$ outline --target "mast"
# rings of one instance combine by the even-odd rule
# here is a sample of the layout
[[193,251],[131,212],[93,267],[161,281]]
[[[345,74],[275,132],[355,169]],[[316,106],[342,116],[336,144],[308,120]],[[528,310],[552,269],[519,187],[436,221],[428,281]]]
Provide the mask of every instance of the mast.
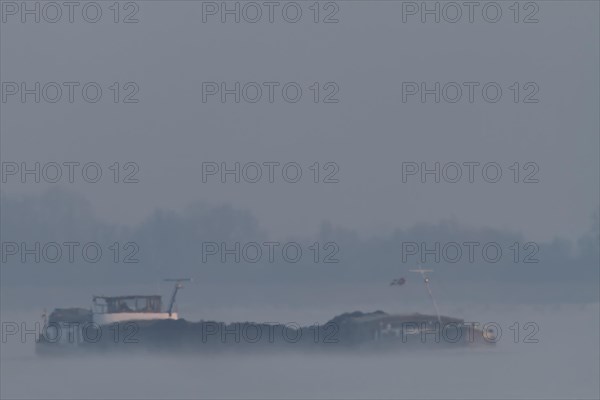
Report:
[[435,308],[438,321],[441,325],[441,318],[438,306],[436,301],[434,297],[429,283],[430,281],[429,276],[427,275],[429,272],[433,272],[434,271],[429,269],[425,270],[419,265],[418,269],[409,270],[409,272],[411,272],[420,273],[423,278],[423,280],[429,296]]
[[174,282],[175,282],[175,284],[173,292],[170,301],[168,310],[169,318],[172,314],[175,303],[177,293],[183,286],[182,282],[190,282],[193,280],[190,278],[178,278],[174,279],[164,279],[165,281]]

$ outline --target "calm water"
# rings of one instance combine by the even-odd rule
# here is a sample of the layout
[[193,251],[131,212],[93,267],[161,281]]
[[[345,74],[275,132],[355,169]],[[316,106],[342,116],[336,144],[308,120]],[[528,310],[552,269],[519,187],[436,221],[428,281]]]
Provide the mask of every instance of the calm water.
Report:
[[[329,355],[306,355],[294,353],[267,356],[222,354],[217,356],[158,356],[154,355],[122,356],[118,355],[53,359],[35,357],[32,344],[9,339],[1,347],[1,394],[3,398],[299,398],[588,398],[599,398],[600,354],[598,335],[599,304],[580,304],[575,305],[530,306],[502,305],[481,307],[472,310],[474,316],[486,315],[484,322],[496,321],[503,329],[503,335],[496,348],[409,352],[381,355],[347,354]],[[524,333],[522,326],[527,321],[535,322],[541,328],[534,337],[539,343],[523,343]],[[295,309],[295,317],[318,320],[330,310]],[[243,314],[276,319],[274,310],[245,309]],[[522,333],[515,344],[514,332],[507,328],[518,320]],[[224,319],[237,317],[238,309],[228,314],[224,309],[216,312]],[[3,311],[3,320],[9,317]]]

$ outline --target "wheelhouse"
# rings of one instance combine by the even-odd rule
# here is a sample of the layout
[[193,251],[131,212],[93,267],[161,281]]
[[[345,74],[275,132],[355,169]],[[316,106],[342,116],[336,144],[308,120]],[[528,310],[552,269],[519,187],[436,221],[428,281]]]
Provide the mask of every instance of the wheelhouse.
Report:
[[100,296],[93,296],[94,313],[100,314],[107,313],[111,314],[116,313],[162,313],[162,298],[158,295],[132,295],[130,296],[118,296],[114,297]]

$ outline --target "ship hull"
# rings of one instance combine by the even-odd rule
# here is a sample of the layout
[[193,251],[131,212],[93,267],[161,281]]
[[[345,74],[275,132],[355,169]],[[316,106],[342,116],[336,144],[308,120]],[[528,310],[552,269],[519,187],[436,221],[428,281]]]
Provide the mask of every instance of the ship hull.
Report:
[[40,335],[36,345],[36,352],[42,355],[71,354],[81,352],[164,352],[199,353],[233,351],[263,352],[296,350],[307,351],[352,351],[356,350],[383,351],[407,349],[436,349],[493,345],[495,340],[479,329],[465,323],[461,320],[444,317],[441,321],[434,317],[417,314],[406,316],[395,316],[379,312],[366,314],[360,313],[343,314],[320,326],[301,327],[295,324],[273,324],[244,322],[227,324],[215,321],[191,322],[181,319],[121,321],[106,325],[100,325],[92,322],[62,327],[73,331],[68,334],[64,332]]

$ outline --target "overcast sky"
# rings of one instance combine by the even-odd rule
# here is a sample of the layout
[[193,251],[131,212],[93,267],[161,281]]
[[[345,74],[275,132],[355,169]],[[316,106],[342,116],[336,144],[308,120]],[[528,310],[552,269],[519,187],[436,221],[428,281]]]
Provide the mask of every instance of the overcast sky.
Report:
[[[557,236],[575,238],[588,231],[599,202],[599,103],[598,2],[542,2],[535,15],[539,23],[515,23],[506,2],[499,23],[487,23],[476,10],[474,24],[463,18],[457,23],[421,23],[416,15],[402,22],[402,5],[389,2],[338,2],[339,9],[321,9],[320,20],[333,11],[339,23],[314,23],[310,3],[302,3],[303,18],[295,24],[285,22],[276,9],[274,23],[268,23],[266,15],[258,23],[222,23],[211,14],[203,24],[201,3],[141,2],[135,15],[139,23],[113,23],[109,3],[103,3],[103,16],[99,24],[86,23],[76,11],[74,23],[22,23],[11,14],[2,25],[1,81],[27,84],[78,81],[74,103],[68,103],[66,89],[58,103],[34,103],[32,94],[22,103],[18,94],[7,97],[2,109],[0,153],[3,163],[98,162],[104,174],[99,184],[89,184],[76,175],[75,183],[43,184],[22,183],[11,174],[2,185],[3,194],[39,193],[58,184],[89,199],[97,217],[109,223],[132,225],[144,220],[157,208],[180,210],[198,200],[250,210],[270,235],[315,234],[324,219],[367,236],[447,218],[475,228],[488,227],[520,232],[532,240],[549,240]],[[267,166],[259,183],[221,183],[218,174],[202,179],[202,163],[264,162],[299,163],[303,176],[297,184],[284,182],[280,167],[275,168],[275,183],[267,183]],[[421,183],[418,173],[402,181],[402,163],[470,163],[498,162],[503,174],[499,183],[487,183],[476,166],[473,184],[468,182],[466,166],[459,183]],[[272,105],[264,96],[256,103],[233,103],[231,94],[223,104],[218,94],[202,101],[203,82],[226,82],[230,88],[234,82],[279,82]],[[465,90],[460,101],[434,103],[432,94],[422,103],[418,94],[402,100],[402,82],[459,83]],[[128,161],[137,163],[136,184],[113,184],[112,163],[120,162],[121,177],[134,170],[123,167]],[[93,105],[82,100],[81,87],[87,82],[97,82],[103,89],[102,99]],[[280,88],[288,82],[297,82],[303,89],[302,99],[294,104],[283,101]],[[480,89],[488,82],[495,82],[504,90],[498,103],[485,102]],[[119,100],[138,87],[137,103],[113,103],[112,83],[119,82]],[[464,82],[478,82],[473,103],[468,102]],[[314,163],[319,162],[321,184],[314,184]],[[314,82],[319,82],[319,103],[313,102]],[[515,161],[520,169],[519,183],[513,183]],[[321,183],[329,172],[339,183]],[[529,172],[540,183],[522,183]],[[509,88],[517,81],[519,87],[518,102],[514,103],[515,89]],[[331,92],[338,103],[321,102]],[[522,102],[529,94],[537,103]],[[120,18],[136,10],[121,10]],[[533,10],[521,10],[520,20]]]
[[[357,0],[279,2],[166,0],[72,2],[0,1],[0,183],[1,187],[0,308],[2,316],[1,397],[106,398],[230,397],[317,398],[444,398],[598,398],[598,286],[600,254],[600,106],[599,1],[484,1],[480,2]],[[42,359],[34,356],[34,341],[5,336],[5,323],[19,321],[23,335],[53,308],[88,307],[92,295],[161,294],[164,300],[172,288],[163,278],[192,277],[176,300],[179,316],[189,321],[296,321],[304,325],[325,322],[345,312],[382,310],[391,314],[438,312],[418,275],[408,272],[420,261],[434,270],[431,283],[441,314],[472,321],[494,321],[505,330],[502,342],[493,348],[408,354],[391,352],[332,356],[273,355],[184,357],[158,356]],[[297,262],[276,251],[274,262],[265,257],[264,241],[298,244],[304,256]],[[264,254],[257,262],[228,248],[262,244]],[[90,243],[103,255],[91,261],[83,250]],[[464,243],[478,242],[472,261]],[[489,243],[499,250],[494,260],[484,250]],[[65,243],[78,243],[70,261]],[[205,252],[206,244],[221,245],[221,252]],[[430,10],[438,4],[439,23]],[[241,181],[233,182],[237,162]],[[401,288],[388,282],[403,277]],[[39,6],[39,23],[31,10]],[[238,4],[239,22],[231,11]],[[535,333],[540,343],[526,341]],[[34,179],[38,162],[40,183]]]

